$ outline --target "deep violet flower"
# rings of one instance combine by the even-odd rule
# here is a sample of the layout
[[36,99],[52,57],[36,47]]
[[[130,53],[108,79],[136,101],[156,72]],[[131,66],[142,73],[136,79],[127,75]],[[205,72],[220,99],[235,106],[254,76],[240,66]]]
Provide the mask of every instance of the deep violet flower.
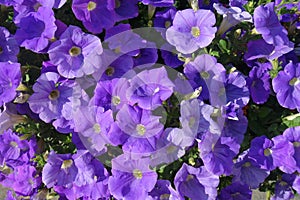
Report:
[[248,22],[252,22],[252,15],[238,7],[231,7],[227,8],[218,3],[214,3],[213,5],[216,10],[219,13],[217,14],[223,15],[223,19],[220,26],[218,30],[218,34],[222,35],[224,33],[229,29],[234,26],[241,22],[245,21]]
[[267,101],[271,91],[270,88],[270,76],[267,70],[266,70],[262,67],[257,66],[253,67],[249,74],[249,76],[247,79],[247,83],[250,93],[252,99],[255,103],[260,104],[264,103]]
[[300,126],[295,126],[297,127],[292,127],[287,129],[283,132],[283,136],[291,143],[293,144],[294,150],[294,154],[292,156],[295,160],[296,161],[297,171],[300,172],[300,159],[299,155],[300,151]]
[[74,105],[79,106],[80,102],[78,102],[81,95],[80,91],[80,90],[73,80],[65,80],[61,79],[60,75],[54,72],[48,72],[41,75],[36,82],[33,87],[34,93],[30,97],[28,101],[31,110],[39,115],[40,119],[48,123],[55,119],[57,119],[63,116],[64,113],[66,118],[68,116],[72,113],[72,108],[76,109]]
[[151,5],[157,7],[169,7],[173,5],[174,4],[174,0],[140,0],[143,4],[147,5]]
[[9,31],[5,28],[4,27],[0,27],[0,62],[7,62],[5,61],[17,62],[17,55],[19,52],[19,47],[17,42],[14,37],[11,36]]
[[242,200],[247,200],[251,199],[252,195],[252,192],[246,184],[243,184],[239,182],[235,182],[230,185],[229,185],[222,189],[219,196],[218,197],[219,200],[233,200],[237,199]]
[[[54,39],[56,29],[54,13],[51,8],[44,7],[40,7],[37,12],[31,12],[26,16],[20,19],[20,23],[17,24],[18,28],[15,37],[19,44],[27,49],[31,50],[35,52],[40,52],[44,50],[50,44],[50,40]],[[34,24],[34,28],[32,28],[32,24]]]
[[184,198],[181,198],[177,191],[176,191],[172,188],[171,183],[167,180],[158,180],[154,188],[150,193],[149,191],[149,196],[145,199],[147,200],[151,200],[160,199],[165,200],[170,199],[168,200],[173,200],[178,199],[176,200],[181,200]]
[[255,137],[251,142],[251,146],[249,150],[248,156],[252,158],[256,161],[256,163],[260,165],[262,169],[270,170],[270,171],[275,169],[276,167],[274,164],[272,155],[272,151],[271,149],[274,145],[272,141],[265,136]]
[[222,137],[221,137],[217,134],[213,134],[209,132],[206,132],[205,136],[204,136],[200,142],[199,141],[198,147],[200,151],[200,156],[202,159],[204,163],[204,165],[208,171],[216,175],[223,175],[221,174],[229,175],[231,174],[233,166],[233,159],[235,156],[235,152],[233,152],[230,148],[229,144],[222,144]]
[[96,36],[82,32],[81,28],[74,26],[69,26],[66,30],[61,36],[59,40],[53,43],[50,47],[48,51],[50,60],[55,66],[56,64],[59,74],[67,78],[71,78],[80,77],[92,74],[97,70],[101,68],[101,55],[103,51],[102,46],[100,39]]
[[248,156],[248,151],[244,151],[238,158],[237,161],[234,166],[233,171],[233,182],[240,182],[244,184],[246,184],[252,189],[258,188],[260,183],[262,183],[268,175],[269,175],[270,171],[263,169],[257,164],[255,160],[254,160]]
[[149,159],[142,159],[134,160],[125,155],[112,159],[112,175],[109,179],[108,186],[109,184],[109,189],[111,193],[114,197],[118,199],[131,200],[137,200],[144,199],[148,196],[148,192],[152,191],[154,187],[157,180],[157,173],[149,169]]
[[205,167],[203,166],[199,168],[195,168],[184,163],[175,176],[174,182],[176,189],[182,197],[188,197],[192,199],[192,200],[203,199],[207,199],[212,200],[216,198],[217,194],[217,187],[219,183],[219,177],[207,171]]
[[74,0],[72,3],[72,9],[77,19],[78,19],[82,22],[86,29],[93,33],[100,33],[105,29],[111,28],[114,25],[115,21],[115,13],[113,10],[109,10],[108,5],[108,1],[106,0],[92,0],[94,1],[86,0]]
[[151,69],[147,69],[139,73],[131,79],[131,85],[128,89],[126,93],[127,98],[130,102],[132,106],[137,103],[139,107],[150,110],[154,109],[161,105],[163,101],[167,100],[172,94],[173,92],[174,85],[170,79],[169,79],[167,71],[164,66],[159,68]]
[[73,182],[74,182],[78,172],[78,168],[75,166],[74,159],[73,159],[71,154],[57,154],[53,151],[51,151],[48,156],[47,161],[47,162],[44,167],[42,173],[42,179],[43,183],[48,187],[46,188],[50,188],[54,186],[71,186]]
[[120,21],[133,18],[138,16],[138,0],[116,0],[114,1],[108,1],[108,6],[107,6],[109,10],[113,10],[115,14],[115,19],[116,21]]
[[271,200],[277,200],[288,199],[292,199],[294,198],[294,194],[292,186],[293,184],[294,179],[295,181],[296,175],[294,174],[284,174],[280,177],[279,176],[279,180],[276,181],[275,186],[274,194],[271,198]]
[[287,36],[287,31],[280,23],[278,19],[277,15],[274,10],[274,2],[272,2],[265,5],[258,6],[254,11],[254,24],[257,31],[257,32],[261,33],[263,38],[268,44],[272,44],[276,46],[280,46],[284,44],[288,44],[289,40]]
[[279,72],[278,74],[272,81],[273,88],[276,94],[277,99],[280,105],[286,108],[293,109],[297,108],[299,112],[300,110],[300,98],[299,100],[300,92],[300,63],[295,64],[291,62],[284,67],[284,70]]
[[31,196],[40,185],[41,183],[41,177],[39,176],[37,171],[34,166],[33,166],[26,164],[25,165],[21,165],[14,168],[13,172],[8,175],[1,183],[4,187],[9,187],[13,189],[17,194],[25,196]]
[[157,116],[153,115],[151,111],[142,109],[136,106],[124,105],[121,109],[117,114],[116,119],[117,123],[120,128],[125,134],[130,135],[123,145],[123,150],[128,152],[139,153],[145,153],[152,152],[156,150],[156,140],[159,135],[163,130],[163,125],[160,121],[161,116]]
[[18,114],[17,111],[16,105],[11,103],[9,103],[3,105],[3,111],[0,111],[0,134],[2,134],[5,130],[10,129],[12,129],[14,125],[19,123],[26,122],[26,120],[25,116],[21,115]]
[[213,13],[209,10],[205,10],[199,9],[195,13],[193,9],[184,9],[186,10],[178,11],[176,14],[173,21],[173,25],[167,30],[166,35],[167,40],[170,44],[174,45],[179,52],[186,54],[192,53],[196,51],[197,49],[206,47],[211,43],[215,36],[217,29],[216,27],[211,27],[216,23],[216,19]]
[[20,64],[18,63],[12,63],[4,62],[0,62],[0,107],[5,103],[12,101],[15,97],[17,93],[16,94],[16,89],[19,85],[21,80],[21,75]]
[[[213,97],[210,93],[213,82],[218,82],[219,78],[218,77],[223,75],[224,73],[225,75],[225,69],[223,65],[217,62],[216,58],[208,54],[203,54],[198,56],[193,60],[195,61],[190,62],[186,65],[184,69],[184,73],[187,77],[189,81],[194,89],[201,87],[201,92],[199,97],[198,98],[202,100],[207,100]],[[224,88],[224,83],[221,83],[221,88],[218,89]],[[218,98],[218,94],[216,97]]]

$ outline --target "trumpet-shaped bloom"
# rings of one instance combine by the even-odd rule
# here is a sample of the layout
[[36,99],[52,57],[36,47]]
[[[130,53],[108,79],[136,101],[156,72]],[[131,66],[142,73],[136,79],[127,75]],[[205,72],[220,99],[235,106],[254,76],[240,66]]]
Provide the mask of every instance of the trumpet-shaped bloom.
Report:
[[[16,25],[20,27],[16,32],[15,37],[19,44],[27,49],[31,50],[35,52],[40,52],[44,50],[49,44],[50,40],[54,38],[57,27],[55,24],[55,20],[54,13],[52,9],[47,7],[40,7],[37,12],[31,12],[27,15],[19,20],[21,21]],[[34,23],[34,29],[32,26]]]
[[186,10],[178,11],[176,14],[173,21],[173,25],[167,30],[166,34],[166,38],[169,43],[175,46],[178,51],[182,53],[187,54],[195,52],[198,48],[203,48],[209,45],[212,41],[214,39],[217,28],[212,26],[216,23],[216,19],[213,13],[209,10],[205,10],[199,9],[195,13],[193,9],[184,9]]
[[85,33],[78,27],[74,26],[69,26],[66,30],[61,36],[59,40],[53,43],[50,47],[48,51],[51,63],[56,65],[59,73],[66,78],[70,78],[81,77],[85,75],[90,75],[101,68],[101,55],[103,51],[102,46],[100,39],[96,36]]
[[148,196],[148,192],[152,191],[156,183],[157,179],[157,173],[149,169],[149,160],[145,159],[133,160],[124,155],[112,159],[112,175],[109,179],[108,186],[109,184],[109,189],[111,193],[114,197],[118,199],[131,200],[137,200],[144,199]]
[[109,10],[108,5],[108,1],[106,0],[75,0],[73,1],[72,2],[72,9],[77,19],[78,19],[82,22],[86,29],[93,33],[100,33],[105,29],[111,28],[114,25],[115,21],[115,13],[113,10]]
[[16,89],[20,83],[21,79],[20,63],[12,63],[4,62],[0,62],[0,107],[5,103],[12,101],[16,95]]
[[300,92],[300,63],[295,64],[291,62],[285,66],[283,71],[280,71],[277,76],[272,81],[273,88],[276,94],[277,99],[280,105],[286,108],[293,109],[297,108],[299,112],[300,110],[300,98],[299,100]]

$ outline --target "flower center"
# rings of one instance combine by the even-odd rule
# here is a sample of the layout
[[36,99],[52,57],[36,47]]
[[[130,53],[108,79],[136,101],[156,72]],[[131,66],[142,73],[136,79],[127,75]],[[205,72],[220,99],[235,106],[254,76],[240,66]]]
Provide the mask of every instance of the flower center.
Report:
[[90,11],[91,11],[95,9],[97,5],[95,2],[91,1],[90,0],[87,6],[87,10]]
[[121,100],[119,96],[113,96],[112,98],[112,102],[115,106],[119,105]]
[[10,143],[11,148],[12,147],[17,147],[18,145],[16,142],[12,141]]
[[296,84],[300,83],[300,80],[297,78],[295,77],[289,81],[289,83],[291,86],[298,85]]
[[264,155],[266,156],[270,156],[272,152],[269,148],[265,149],[264,150]]
[[171,145],[167,147],[167,154],[170,154],[176,151],[177,149],[177,147],[173,145]]
[[79,48],[80,47],[74,46],[69,50],[69,54],[73,57],[74,57],[78,56],[80,53],[81,55],[81,49]]
[[107,76],[112,76],[114,74],[115,70],[113,67],[109,66],[106,70],[105,72]]
[[200,73],[200,74],[203,79],[207,79],[211,76],[210,75],[208,72],[204,71]]
[[242,165],[245,167],[250,167],[251,165],[251,163],[249,162],[247,162]]
[[165,28],[169,28],[171,26],[171,22],[170,21],[166,21],[165,24]]
[[143,136],[145,134],[146,130],[145,126],[141,124],[138,124],[136,127],[136,131],[137,131],[139,135]]
[[282,186],[287,186],[289,184],[287,182],[283,181],[282,180],[279,184]]
[[93,128],[96,133],[100,133],[101,132],[101,128],[99,124],[97,123],[95,124],[94,124]]
[[35,11],[39,11],[37,10],[42,6],[39,2],[37,3],[33,6],[33,7]]
[[54,90],[50,92],[49,96],[48,96],[50,100],[57,100],[59,98],[60,94],[59,90]]
[[74,161],[70,159],[68,160],[64,160],[61,166],[61,169],[67,169],[72,166],[73,162]]
[[137,179],[141,179],[143,176],[142,172],[140,172],[142,171],[138,169],[134,169],[133,172],[134,177]]
[[194,117],[190,117],[189,120],[189,124],[188,122],[190,128],[191,127],[195,124],[196,119]]
[[293,142],[293,146],[296,147],[300,147],[300,142]]
[[194,35],[192,36],[196,38],[200,36],[200,29],[197,27],[192,27],[191,32],[191,34]]
[[171,194],[164,194],[160,195],[160,200],[167,200],[171,199]]
[[189,181],[193,179],[195,177],[193,175],[189,174],[186,179],[186,181]]
[[0,48],[0,54],[4,53],[3,52],[3,50],[1,46]]
[[119,8],[121,5],[120,1],[119,0],[115,0],[115,8]]

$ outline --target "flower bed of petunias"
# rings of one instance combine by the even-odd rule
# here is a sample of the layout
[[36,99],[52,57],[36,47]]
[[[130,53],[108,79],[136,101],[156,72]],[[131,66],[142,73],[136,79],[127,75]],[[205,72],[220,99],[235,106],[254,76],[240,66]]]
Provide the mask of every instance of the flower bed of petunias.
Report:
[[1,7],[0,18],[0,184],[8,193],[0,199],[13,200],[25,199],[42,200],[48,199],[93,200],[103,199],[142,200],[161,200],[252,199],[253,191],[258,190],[266,193],[266,198],[275,200],[299,197],[300,187],[300,7],[299,1],[241,0],[202,0],[0,0]]

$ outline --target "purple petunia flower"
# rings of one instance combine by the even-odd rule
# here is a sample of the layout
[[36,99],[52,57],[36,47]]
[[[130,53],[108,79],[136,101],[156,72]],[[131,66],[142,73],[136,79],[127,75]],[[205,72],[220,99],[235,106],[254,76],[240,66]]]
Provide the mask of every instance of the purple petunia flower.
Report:
[[115,15],[115,19],[116,21],[120,21],[133,18],[138,16],[138,8],[137,3],[138,5],[138,0],[118,0],[114,1],[108,1],[108,6],[107,6],[109,10],[114,10]]
[[232,6],[242,8],[240,9],[244,9],[243,6],[249,2],[246,0],[229,0],[229,4],[232,8]]
[[[74,114],[74,123],[75,127],[74,130],[78,133],[80,137],[82,142],[85,146],[88,149],[92,152],[94,152],[98,155],[106,151],[106,144],[108,144],[107,133],[109,130],[110,126],[113,122],[112,114],[108,111],[104,114],[104,109],[100,107],[88,106],[81,106]],[[105,121],[102,120],[105,118]]]
[[21,76],[20,65],[19,63],[12,63],[4,62],[0,62],[0,107],[5,103],[12,101],[16,95],[16,89],[19,85],[21,80]]
[[274,164],[272,155],[272,151],[271,149],[274,145],[272,141],[265,136],[255,137],[251,142],[251,146],[249,150],[248,156],[252,158],[256,161],[256,163],[260,165],[261,168],[268,170],[273,170],[277,167]]
[[17,112],[16,105],[11,103],[7,104],[4,104],[3,107],[4,108],[3,111],[0,111],[0,134],[1,134],[6,130],[10,128],[13,128],[14,125],[19,123],[26,122],[26,120],[25,116],[21,115],[20,116]]
[[297,171],[296,161],[293,156],[295,154],[295,150],[293,144],[286,138],[282,135],[275,136],[277,137],[272,138],[274,145],[271,149],[274,164],[277,168],[278,166],[280,170],[286,173],[291,173],[295,172],[296,169]]
[[257,39],[259,40],[252,40],[248,42],[247,47],[247,51],[244,56],[244,60],[245,58],[248,62],[261,58],[265,58],[271,61],[293,50],[293,43],[289,42],[288,44],[276,45],[275,46],[271,44],[266,43],[265,40],[261,39]]
[[206,47],[211,43],[215,36],[217,29],[216,27],[211,27],[216,23],[216,19],[212,11],[206,10],[197,10],[195,13],[193,9],[185,9],[177,12],[173,21],[173,25],[167,30],[166,35],[167,40],[170,44],[174,45],[179,52],[186,54],[192,53],[196,51],[197,49]]
[[246,184],[243,184],[239,182],[235,182],[228,186],[227,186],[221,190],[220,194],[218,197],[219,200],[233,200],[237,199],[242,200],[247,200],[251,199],[252,195],[252,192]]
[[[31,12],[27,15],[19,20],[21,21],[16,25],[20,27],[16,32],[15,37],[19,44],[27,49],[31,50],[35,52],[41,52],[48,46],[50,41],[54,38],[57,28],[55,24],[55,19],[53,10],[49,8],[45,7],[40,7],[37,12]],[[32,24],[34,24],[35,28],[32,28]]]
[[300,126],[295,126],[297,127],[292,127],[287,129],[283,132],[283,136],[291,143],[293,144],[294,150],[294,154],[292,156],[295,160],[296,161],[297,171],[300,172],[300,156],[299,158],[300,152]]
[[156,30],[160,32],[161,32],[163,38],[166,38],[166,30],[164,30],[168,28],[173,24],[173,20],[177,11],[175,7],[170,7],[168,8],[167,8],[162,11],[157,11],[155,15],[155,17],[153,21],[154,25],[154,27],[158,27],[160,28]]
[[245,184],[246,184],[252,189],[258,188],[260,183],[262,183],[269,174],[270,172],[264,169],[260,168],[260,167],[256,162],[255,160],[248,156],[248,151],[244,151],[238,158],[237,161],[234,166],[233,171],[233,182],[239,182]]
[[249,78],[247,78],[247,83],[250,93],[251,97],[254,102],[258,104],[262,104],[266,102],[267,101],[271,91],[270,88],[270,76],[268,72],[262,67],[254,66],[256,67],[253,67],[249,74]]
[[3,27],[0,27],[0,62],[7,62],[5,61],[17,62],[17,55],[19,52],[19,47],[17,42],[14,37],[12,37],[7,29]]
[[36,147],[36,143],[35,139],[30,140],[30,141],[21,139],[20,136],[8,129],[9,130],[4,131],[0,136],[1,145],[0,146],[0,166],[4,166],[6,165],[12,167],[13,167],[25,164],[30,162],[30,161],[34,156],[35,151]]
[[140,0],[143,4],[147,5],[151,5],[157,7],[169,7],[173,5],[174,4],[174,0]]
[[156,150],[155,146],[157,138],[156,138],[163,130],[163,124],[159,121],[161,117],[153,115],[150,110],[144,110],[136,106],[135,107],[124,105],[118,113],[116,119],[118,125],[123,132],[129,135],[129,137],[123,145],[123,150],[135,153],[145,153],[152,152]]
[[127,90],[126,95],[128,100],[130,101],[131,105],[133,105],[137,103],[139,107],[150,110],[154,109],[161,105],[163,101],[167,100],[173,93],[174,84],[172,82],[169,78],[165,67],[160,67],[160,68],[145,70],[139,73],[133,77],[130,83],[131,85]]
[[300,63],[295,64],[291,62],[285,66],[283,71],[280,71],[277,76],[272,81],[273,88],[276,94],[277,99],[280,105],[286,108],[293,109],[297,108],[299,112],[300,110],[300,98],[299,100],[300,92]]
[[33,194],[38,187],[40,186],[41,182],[41,177],[38,176],[38,173],[34,166],[28,165],[19,165],[21,166],[14,167],[14,168],[13,172],[8,175],[5,180],[4,180],[0,183],[5,187],[9,187],[13,189],[17,194],[25,196],[29,196]]
[[233,102],[241,107],[242,107],[248,104],[250,98],[249,95],[249,91],[248,89],[246,80],[244,76],[238,71],[233,71],[235,72],[230,72],[227,76],[226,82],[225,83],[225,87],[227,102]]
[[74,0],[72,3],[72,9],[77,19],[78,19],[82,22],[86,29],[93,33],[100,33],[105,29],[112,28],[115,23],[115,12],[111,10],[109,10],[108,5],[108,1],[106,0],[92,0],[94,1],[86,0]]
[[[102,65],[104,69],[105,67],[105,71],[104,73],[100,72],[99,76],[101,76],[100,80],[102,81],[105,80],[110,80],[116,78],[120,78],[130,70],[133,68],[134,63],[132,57],[127,55],[122,55],[120,56],[118,55],[114,52],[110,50],[104,50],[103,54],[101,55]],[[95,73],[94,77],[99,74],[98,73],[97,71],[96,74]],[[98,77],[95,79],[99,79]]]
[[218,34],[220,35],[224,34],[227,30],[241,22],[247,21],[245,22],[252,22],[252,16],[247,12],[238,7],[231,7],[227,8],[218,3],[214,3],[213,5],[216,10],[219,13],[217,14],[223,15],[223,19],[220,26],[218,30]]
[[101,68],[101,55],[103,51],[102,46],[100,39],[96,36],[84,33],[82,31],[79,27],[73,26],[69,26],[66,30],[61,36],[59,40],[53,43],[50,47],[48,51],[50,60],[55,66],[56,64],[59,74],[67,78],[71,78],[80,77],[92,74],[97,70]]
[[53,151],[51,151],[48,156],[47,161],[47,162],[44,167],[42,173],[42,179],[43,183],[48,187],[46,188],[50,188],[54,186],[71,186],[73,182],[74,182],[78,172],[78,168],[75,166],[74,159],[73,159],[71,154],[57,154]]
[[102,164],[98,160],[85,150],[80,150],[72,156],[74,163],[78,170],[78,172],[75,179],[70,186],[66,187],[67,186],[53,186],[54,190],[61,196],[65,196],[69,199],[78,199],[82,197],[89,199],[97,199],[106,198],[110,196],[108,189],[108,179],[109,175],[107,171]]
[[274,2],[272,2],[265,5],[258,6],[254,11],[254,24],[257,31],[257,32],[261,33],[263,38],[268,44],[272,44],[276,46],[280,46],[284,44],[288,44],[289,40],[287,36],[287,32],[285,28],[281,25],[278,19],[277,15],[274,10]]
[[48,72],[41,75],[36,82],[33,87],[34,92],[30,97],[28,101],[31,110],[39,115],[40,119],[48,123],[55,119],[63,117],[70,119],[72,118],[71,113],[72,115],[72,108],[74,109],[80,104],[79,99],[81,96],[80,90],[74,81],[70,80],[65,80],[61,79],[60,75],[56,73],[52,72]]
[[294,194],[292,186],[294,179],[295,181],[296,175],[294,174],[283,174],[277,181],[275,185],[274,195],[271,198],[271,200],[279,200],[288,199],[292,199],[294,198]]
[[121,109],[124,104],[128,104],[128,102],[125,91],[129,88],[129,81],[125,78],[115,78],[115,79],[103,81],[99,81],[96,87],[94,96],[95,100],[95,105],[98,106],[105,108],[105,110],[111,109],[115,110],[116,109]]
[[210,172],[217,175],[223,175],[221,174],[229,175],[231,174],[233,166],[233,158],[234,158],[236,154],[230,148],[227,144],[223,144],[222,141],[222,137],[221,137],[217,134],[209,133],[211,132],[206,132],[206,133],[200,142],[199,141],[198,147],[200,151],[200,156],[202,159],[204,163],[204,165],[207,169]]
[[148,192],[152,191],[156,183],[157,179],[157,173],[149,169],[149,160],[145,158],[137,160],[133,160],[124,155],[112,159],[112,175],[109,179],[108,183],[110,192],[114,197],[118,199],[131,200],[135,200],[144,199],[148,196]]
[[177,52],[176,48],[171,45],[167,43],[163,45],[160,50],[161,52],[161,56],[164,60],[165,64],[170,67],[175,68],[180,66],[184,64],[184,62],[180,60],[179,61],[178,54],[180,52]]
[[[199,98],[199,99],[203,100],[207,100],[213,97],[210,93],[213,82],[218,82],[219,78],[218,77],[225,73],[225,69],[222,64],[218,63],[217,62],[216,58],[207,54],[203,54],[198,56],[197,56],[194,61],[190,62],[185,66],[184,71],[185,74],[189,80],[191,84],[194,89],[201,87],[201,92]],[[223,86],[223,90],[224,88],[224,84],[222,84]]]
[[167,180],[158,180],[154,188],[150,193],[149,191],[149,196],[145,199],[148,200],[154,200],[158,199],[167,200],[167,199],[172,200],[183,200],[183,198],[181,198],[177,191],[176,191],[172,188],[171,183]]
[[219,183],[219,177],[207,171],[205,167],[203,166],[199,168],[195,168],[184,163],[175,176],[174,182],[176,189],[182,197],[188,197],[192,199],[193,200],[202,199],[206,199],[211,200],[216,198],[217,194],[217,187]]

